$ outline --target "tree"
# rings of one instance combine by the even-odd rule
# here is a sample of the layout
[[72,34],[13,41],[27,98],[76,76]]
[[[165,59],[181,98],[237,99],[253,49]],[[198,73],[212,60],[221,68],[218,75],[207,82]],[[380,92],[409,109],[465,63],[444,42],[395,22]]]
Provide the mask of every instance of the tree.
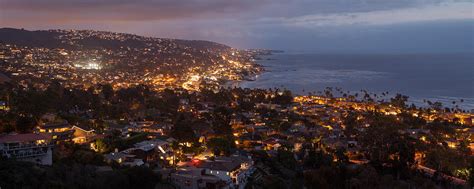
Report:
[[171,136],[181,142],[192,142],[197,140],[197,139],[191,126],[192,120],[191,122],[190,117],[184,114],[179,114],[176,120],[173,128],[171,132]]
[[0,186],[7,188],[37,188],[41,189],[56,188],[70,188],[74,189],[85,188],[94,188],[92,189],[109,188],[123,189],[130,188],[154,188],[160,181],[160,177],[147,167],[120,168],[105,172],[97,172],[95,166],[84,165],[75,163],[67,164],[56,162],[51,166],[37,166],[32,163],[8,160],[0,160]]
[[274,103],[282,105],[288,105],[292,103],[293,101],[293,97],[291,91],[287,90],[285,90],[281,93],[279,93],[279,91],[274,92],[277,93],[273,99],[272,100]]
[[154,188],[156,183],[160,181],[160,177],[156,174],[149,168],[144,166],[139,166],[141,167],[134,167],[127,169],[124,170],[124,174],[127,175],[130,185],[131,186],[133,186],[133,188]]
[[36,125],[36,121],[33,118],[29,117],[21,116],[17,119],[16,124],[16,132],[23,133],[31,132],[31,131],[34,127]]
[[307,171],[304,174],[305,187],[311,189],[326,189],[339,188],[343,188],[344,182],[341,180],[336,168],[325,166],[318,169]]
[[441,102],[435,102],[431,104],[430,107],[435,110],[438,111],[442,110],[443,105],[442,104]]
[[[440,172],[452,175],[456,175],[456,171],[465,169],[469,169],[469,166],[471,166],[470,157],[458,152],[454,149],[443,147],[439,148],[431,148],[426,154],[426,158],[425,162],[426,166],[435,169]],[[468,179],[467,177],[462,179]]]
[[399,94],[396,94],[396,96],[390,99],[390,101],[392,105],[400,108],[404,108],[406,107],[406,103],[408,100],[408,96],[403,95]]
[[111,100],[112,96],[113,98],[114,92],[114,91],[111,85],[109,84],[104,84],[106,85],[101,85],[101,92],[105,99],[107,100]]
[[397,180],[401,174],[407,172],[415,162],[414,159],[415,149],[411,138],[399,132],[399,130],[404,128],[394,117],[382,115],[374,112],[370,117],[371,119],[371,125],[362,136],[361,140],[361,145],[367,149],[368,158],[374,166],[379,167],[385,166],[392,167],[397,175]]
[[333,161],[333,157],[331,155],[327,154],[326,154],[322,151],[316,151],[312,150],[308,152],[308,154],[303,161],[303,163],[304,167],[311,168],[319,168],[323,166],[329,166],[331,165]]
[[95,147],[99,153],[104,153],[110,151],[110,146],[102,139],[97,139],[94,143]]
[[376,169],[370,165],[363,165],[356,171],[358,171],[350,181],[349,183],[352,189],[353,188],[365,188],[372,189],[378,188],[379,182],[379,177],[380,177]]
[[471,158],[470,163],[469,170],[470,174],[468,180],[472,188],[474,185],[474,158]]
[[280,178],[275,176],[269,175],[267,175],[263,177],[263,181],[262,186],[264,188],[281,189],[285,189],[287,188],[286,184],[283,179]]
[[296,167],[297,163],[292,152],[284,150],[279,149],[277,152],[277,157],[276,157],[279,162],[285,167],[289,169],[293,169],[293,171]]
[[226,155],[226,156],[230,155],[235,148],[235,144],[232,138],[211,138],[207,143],[207,147],[211,149],[215,155]]
[[337,148],[335,153],[334,153],[337,159],[337,162],[341,163],[345,163],[344,164],[349,162],[349,158],[348,157],[345,153],[346,152],[344,148]]
[[44,95],[41,91],[31,90],[26,91],[24,90],[20,90],[14,95],[12,100],[14,109],[12,110],[27,116],[31,116],[35,119],[37,119],[49,110],[51,105],[48,100],[50,100],[49,98]]
[[357,114],[353,112],[349,112],[349,114],[344,118],[343,122],[345,126],[345,127],[344,131],[347,136],[350,136],[356,132],[356,128],[361,124],[357,119],[358,115]]
[[232,113],[232,111],[226,107],[220,106],[213,111],[212,118],[212,128],[217,135],[224,136],[231,136],[232,134],[232,128],[230,124],[231,117]]

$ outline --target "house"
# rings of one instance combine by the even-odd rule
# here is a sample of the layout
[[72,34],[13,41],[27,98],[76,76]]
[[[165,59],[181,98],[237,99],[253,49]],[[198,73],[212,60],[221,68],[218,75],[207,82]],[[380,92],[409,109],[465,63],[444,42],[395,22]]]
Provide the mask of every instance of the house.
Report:
[[172,154],[169,142],[163,140],[156,139],[144,141],[134,144],[134,147],[124,150],[120,152],[116,151],[112,153],[104,155],[104,157],[107,163],[111,163],[115,161],[116,162],[122,165],[129,166],[140,166],[145,164],[145,162],[155,161],[154,155],[159,155],[160,159],[167,160],[171,160],[170,158]]
[[37,132],[42,133],[48,133],[52,134],[52,139],[55,141],[68,141],[72,140],[75,130],[73,130],[71,125],[66,121],[59,123],[50,123],[38,126],[37,128]]
[[457,148],[459,146],[460,142],[458,140],[454,139],[446,139],[444,142],[448,147],[453,148]]
[[165,135],[167,133],[171,130],[172,126],[171,124],[167,124],[163,123],[161,124],[153,124],[148,126],[144,126],[140,127],[140,132],[144,132],[153,133],[161,135]]
[[104,158],[106,162],[110,164],[111,163],[116,162],[120,164],[121,165],[133,167],[134,166],[139,166],[144,165],[144,163],[142,159],[139,159],[135,158],[135,155],[129,154],[125,152],[114,152],[104,155]]
[[132,122],[128,125],[124,127],[126,128],[121,129],[122,133],[135,132],[142,132],[153,133],[161,135],[167,134],[166,133],[171,130],[172,126],[171,124],[164,124],[166,123],[158,124],[154,124],[154,122],[150,121],[143,121],[141,122]]
[[171,174],[170,179],[174,186],[178,189],[205,189],[209,188],[222,189],[231,188],[226,183],[219,178],[213,175],[206,174],[204,169],[192,167],[188,167],[186,168],[180,168],[175,172]]
[[134,144],[134,147],[142,150],[146,152],[157,149],[160,153],[165,154],[171,149],[170,146],[169,142],[157,139],[153,139],[155,140],[150,140],[144,141]]
[[51,144],[52,138],[51,134],[47,133],[30,133],[26,134],[16,134],[0,135],[0,155],[4,157],[9,158],[16,159],[22,161],[27,161],[32,162],[43,165],[52,165],[52,149],[53,145]]
[[248,179],[255,169],[253,167],[253,160],[247,157],[239,156],[232,156],[228,157],[217,157],[213,160],[209,160],[199,161],[195,163],[195,167],[204,169],[205,174],[213,175],[219,178],[232,188],[244,188],[247,183]]
[[75,142],[73,143],[82,144],[92,141],[96,135],[95,135],[94,131],[95,130],[85,126],[74,126],[73,125],[72,130],[74,130],[73,135],[73,139],[71,139]]
[[267,139],[263,141],[262,142],[263,146],[264,144],[264,149],[267,150],[277,150],[281,147],[285,145],[284,144],[288,143],[284,140],[283,140],[274,138],[271,138]]

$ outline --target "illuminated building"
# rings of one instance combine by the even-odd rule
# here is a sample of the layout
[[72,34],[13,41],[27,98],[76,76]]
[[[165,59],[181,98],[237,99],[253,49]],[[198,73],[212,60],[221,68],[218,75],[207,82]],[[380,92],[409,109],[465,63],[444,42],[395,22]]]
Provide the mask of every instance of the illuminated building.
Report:
[[69,141],[73,139],[73,135],[75,131],[70,124],[66,122],[61,122],[63,123],[57,123],[47,124],[41,125],[37,127],[37,131],[40,133],[49,133],[52,135],[52,139],[55,141]]
[[75,143],[82,144],[91,141],[95,136],[94,130],[89,128],[76,126],[74,126],[70,129],[74,130],[73,137],[73,142]]
[[29,133],[27,134],[14,134],[4,135],[0,136],[0,155],[7,158],[10,158],[22,161],[27,161],[43,165],[52,165],[52,154],[51,135],[47,133]]

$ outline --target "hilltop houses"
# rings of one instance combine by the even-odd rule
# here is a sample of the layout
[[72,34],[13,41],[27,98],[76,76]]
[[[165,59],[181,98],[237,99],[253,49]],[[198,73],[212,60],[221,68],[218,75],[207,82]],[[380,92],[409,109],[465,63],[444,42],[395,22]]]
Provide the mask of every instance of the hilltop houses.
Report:
[[51,134],[47,133],[29,133],[25,134],[10,134],[0,135],[0,155],[6,158],[19,160],[31,162],[43,165],[52,165],[52,138]]
[[74,130],[72,141],[75,143],[80,144],[84,144],[89,142],[95,139],[96,133],[95,135],[95,130],[85,126],[74,126],[70,129]]
[[52,135],[52,139],[57,142],[60,142],[71,141],[78,144],[84,144],[93,140],[96,135],[94,130],[86,126],[78,126],[69,124],[66,120],[62,122],[58,123],[50,123],[39,125],[36,130],[37,133],[49,133]]
[[180,167],[179,167],[177,172],[171,174],[171,180],[174,185],[181,189],[185,189],[216,188],[236,188],[243,189],[247,183],[250,176],[255,170],[252,158],[240,156],[233,155],[235,156],[223,157],[216,157],[212,160],[208,159],[203,160],[195,159],[185,163]]
[[147,140],[133,144],[133,147],[124,150],[120,152],[117,150],[104,156],[106,162],[109,163],[115,162],[121,165],[130,166],[140,166],[146,164],[144,163],[149,163],[156,162],[161,160],[166,162],[172,160],[171,156],[173,154],[171,150],[169,141],[157,139]]
[[52,135],[52,139],[55,141],[71,141],[73,137],[74,132],[76,132],[71,128],[74,127],[67,122],[68,121],[62,121],[64,122],[54,123],[50,123],[39,125],[37,128],[37,132],[42,133],[49,133]]

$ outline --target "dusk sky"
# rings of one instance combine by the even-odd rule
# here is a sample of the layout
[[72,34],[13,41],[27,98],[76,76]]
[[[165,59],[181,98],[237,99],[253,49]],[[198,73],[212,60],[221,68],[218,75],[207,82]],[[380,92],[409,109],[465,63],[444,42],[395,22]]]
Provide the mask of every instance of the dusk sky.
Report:
[[0,0],[0,27],[9,27],[31,29],[89,29],[122,32],[148,36],[172,38],[211,40],[239,48],[267,48],[298,51],[334,52],[473,52],[474,14],[474,2],[470,0],[291,0],[137,0],[131,1],[117,0]]

